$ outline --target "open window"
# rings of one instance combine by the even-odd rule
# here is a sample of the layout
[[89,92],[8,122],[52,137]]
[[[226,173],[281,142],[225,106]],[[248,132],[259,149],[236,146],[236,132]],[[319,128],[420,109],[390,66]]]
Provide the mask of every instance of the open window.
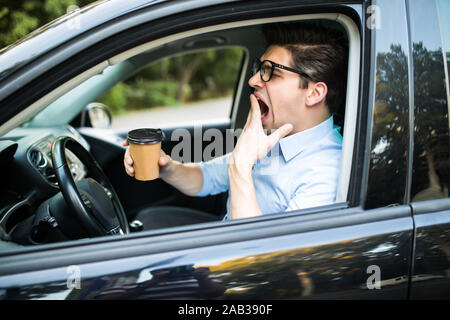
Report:
[[[238,138],[235,134],[245,123],[248,114],[250,89],[247,83],[251,73],[251,62],[265,51],[265,46],[261,33],[261,26],[266,23],[304,21],[318,21],[326,27],[340,29],[346,34],[349,49],[345,106],[339,112],[343,134],[342,160],[336,201],[339,208],[347,207],[347,202],[354,152],[360,73],[360,34],[354,21],[345,15],[336,13],[323,13],[245,20],[210,26],[191,30],[156,39],[115,55],[96,65],[57,88],[32,105],[27,112],[36,114],[21,125],[21,130],[41,130],[67,126],[72,136],[81,140],[98,161],[117,191],[130,221],[141,211],[154,206],[166,206],[200,210],[212,213],[221,221],[226,209],[227,193],[203,198],[185,196],[160,180],[142,183],[137,182],[125,175],[122,162],[124,149],[122,144],[128,130],[137,127],[159,127],[165,131],[167,140],[163,144],[164,151],[175,159],[190,162],[209,160],[203,151],[214,149],[213,156],[219,156],[231,152]],[[79,126],[80,111],[92,102],[101,102],[113,109],[113,127],[106,130]],[[177,129],[187,130],[192,136],[189,155],[186,159],[186,152],[171,154],[183,137],[178,135],[176,140],[172,139]],[[137,124],[131,124],[125,111],[135,112],[144,105],[153,107],[150,113],[137,114]],[[156,118],[155,107],[166,105],[163,109],[172,112],[163,120]],[[179,106],[180,102],[189,102],[190,99],[197,102],[203,100],[201,110],[188,105]],[[170,65],[179,63],[186,74],[170,71]],[[206,135],[209,129],[218,129],[222,137],[213,137]],[[217,108],[211,106],[217,99],[221,100]],[[20,134],[13,130],[10,137]],[[204,117],[205,110],[212,113]]]
[[[280,18],[258,19],[229,23],[190,31],[149,42],[108,59],[108,66],[99,77],[110,74],[109,79],[113,79],[96,99],[112,107],[116,113],[113,117],[113,129],[124,138],[128,129],[140,127],[161,127],[166,134],[165,152],[174,159],[186,162],[209,161],[212,157],[203,151],[214,149],[213,158],[232,151],[238,137],[237,131],[244,126],[248,113],[250,88],[247,83],[251,73],[251,62],[265,51],[265,46],[261,32],[261,25],[268,23],[281,22],[314,21],[328,28],[341,30],[345,34],[348,47],[348,60],[346,101],[335,116],[343,134],[342,159],[336,203],[346,204],[349,189],[355,141],[357,115],[360,61],[360,38],[359,31],[353,20],[343,14],[328,14],[299,15]],[[148,187],[141,190],[131,187],[132,193],[123,190],[124,199],[135,196],[133,201],[124,200],[133,217],[146,208],[156,205],[182,207],[214,213],[220,219],[226,210],[226,194],[200,199],[187,198],[177,193],[174,200],[168,200],[174,195],[170,192],[163,194],[157,191],[155,197],[148,196],[157,188],[164,190],[165,186],[156,184],[155,188]],[[189,83],[172,70],[172,74],[169,66],[183,63],[186,69],[185,76],[192,80],[196,77],[190,73],[190,68],[196,66],[200,72],[202,93],[193,93],[192,88],[199,83]],[[137,109],[153,103],[157,107],[166,103],[167,107],[125,113],[121,108],[128,107]],[[182,105],[183,93],[197,100],[195,104]],[[222,86],[218,92],[219,99],[211,100],[208,95],[214,91],[214,86]],[[207,136],[206,132],[212,129],[219,129],[220,136],[212,138]],[[189,130],[189,137],[174,134],[178,129]],[[183,140],[188,140],[188,152],[179,150]],[[214,73],[213,66],[223,70],[223,73]],[[206,103],[198,102],[201,95],[205,97]],[[146,204],[139,199],[151,197]],[[132,117],[138,120],[134,125],[131,121]],[[211,71],[209,75],[201,72],[206,70]],[[128,101],[122,97],[128,95]],[[159,77],[153,75],[159,72]]]
[[[235,79],[233,97],[229,106],[223,107],[219,119],[229,112],[229,124],[225,127],[233,131],[243,127],[247,116],[249,104],[248,99],[250,93],[248,82],[251,70],[251,61],[261,55],[265,49],[261,34],[261,26],[266,23],[297,21],[318,21],[326,27],[340,29],[346,34],[349,48],[347,79],[346,103],[336,116],[341,120],[343,139],[342,159],[336,203],[343,203],[347,201],[353,157],[357,116],[360,69],[360,38],[359,31],[355,23],[348,17],[343,14],[325,14],[300,15],[277,18],[248,20],[203,28],[199,30],[192,30],[179,34],[147,43],[122,53],[110,59],[109,63],[116,67],[148,57],[153,60],[176,56],[177,58],[184,54],[195,52],[226,52],[228,50],[241,50],[240,64],[226,69],[227,77],[231,77],[228,73],[238,70],[239,74],[232,74]],[[231,138],[225,135],[229,133],[224,131],[223,147],[216,157],[231,151],[238,137]],[[186,121],[181,110],[175,110],[179,112],[174,114],[173,123]],[[194,157],[195,149],[191,159],[182,159],[195,162],[206,160],[204,156]],[[205,123],[200,114],[196,114],[196,123],[201,125]],[[233,140],[230,150],[230,144],[225,141]],[[214,126],[207,126],[203,129],[209,129]],[[209,144],[202,145],[202,150]],[[152,123],[150,117],[147,123]],[[218,142],[213,140],[210,144]],[[169,60],[161,60],[162,63]]]

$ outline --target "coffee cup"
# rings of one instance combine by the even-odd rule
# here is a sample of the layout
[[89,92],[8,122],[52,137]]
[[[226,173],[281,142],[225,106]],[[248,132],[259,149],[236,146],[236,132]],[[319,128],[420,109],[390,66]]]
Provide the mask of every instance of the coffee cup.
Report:
[[134,163],[133,165],[135,172],[135,179],[142,181],[146,181],[153,180],[159,177],[159,162],[162,137],[162,133],[161,129],[143,128],[130,131],[129,130],[127,138],[130,148],[130,153]]

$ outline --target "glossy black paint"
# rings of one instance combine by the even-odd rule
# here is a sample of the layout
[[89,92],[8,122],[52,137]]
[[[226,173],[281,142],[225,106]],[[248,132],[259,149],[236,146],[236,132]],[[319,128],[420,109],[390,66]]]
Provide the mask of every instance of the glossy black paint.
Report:
[[[288,215],[281,221],[272,215],[257,223],[230,223],[234,226],[219,226],[198,232],[182,232],[164,235],[161,231],[158,237],[140,238],[136,235],[128,240],[119,240],[122,248],[111,242],[102,246],[104,260],[110,254],[117,258],[108,262],[107,272],[103,267],[105,263],[89,262],[96,257],[87,257],[81,246],[70,253],[57,249],[50,254],[58,256],[65,263],[63,267],[44,270],[47,263],[37,256],[33,264],[22,265],[21,276],[17,274],[0,277],[0,285],[12,288],[5,291],[6,298],[46,298],[49,293],[58,294],[60,299],[71,292],[67,298],[109,298],[136,299],[158,292],[161,288],[155,287],[154,273],[163,268],[170,270],[191,264],[194,272],[202,268],[208,268],[208,279],[225,291],[218,295],[219,287],[208,293],[198,291],[202,298],[239,299],[279,299],[318,298],[331,299],[362,298],[366,299],[379,298],[405,299],[407,294],[407,279],[412,225],[408,207],[398,207],[388,210],[380,209],[370,212],[353,209],[334,215],[326,211],[300,216]],[[67,267],[76,260],[81,274],[81,289],[70,291],[67,287]],[[179,274],[173,271],[173,277],[165,277],[165,282],[174,282],[174,290],[163,290],[167,295],[183,298],[179,284]],[[370,267],[375,265],[381,268],[381,290],[370,289],[372,271]],[[183,274],[183,281],[191,280],[191,289],[196,287],[191,278],[194,274]],[[41,264],[42,271],[26,272],[26,268],[32,268],[36,264]],[[161,241],[166,248],[177,249],[169,251],[157,244]],[[379,229],[385,230],[382,235],[375,235]],[[16,255],[10,261],[21,259]],[[256,230],[265,235],[261,238]],[[45,283],[41,279],[52,279]],[[194,249],[191,243],[197,243]]]
[[445,19],[444,14],[448,17],[449,12],[441,12],[441,18],[436,6],[437,2],[430,3],[422,0],[417,1],[408,1],[412,45],[414,86],[414,155],[412,173],[411,201],[414,209],[414,218],[416,227],[415,246],[415,255],[411,283],[411,299],[441,299],[450,296],[450,201],[448,192],[450,179],[450,144],[449,105],[447,99],[445,72],[447,66],[444,62],[446,49],[439,33],[432,31],[439,29],[440,19]]
[[[450,252],[449,248],[450,238],[450,217],[449,202],[447,198],[443,204],[443,209],[436,212],[429,212],[430,204],[425,203],[412,205],[414,208],[416,229],[415,242],[415,254],[413,264],[413,271],[411,281],[411,299],[448,299],[450,292]],[[421,213],[423,206],[428,207],[425,213]]]
[[370,166],[366,204],[367,209],[381,206],[398,205],[406,202],[409,143],[409,94],[408,71],[408,40],[405,3],[401,1],[378,1],[377,5],[379,9],[379,14],[382,19],[382,28],[375,29],[375,78],[371,80],[375,82],[375,92],[373,108],[373,126],[371,135]]
[[[408,18],[411,27],[414,23],[413,1],[385,1],[378,1],[384,28],[377,30],[366,28],[368,1],[360,6],[360,19],[363,67],[360,114],[358,135],[371,137],[357,148],[358,167],[353,169],[362,175],[353,175],[352,185],[361,186],[353,191],[353,201],[361,194],[365,201],[349,206],[342,204],[280,215],[270,215],[251,220],[211,223],[128,235],[123,238],[100,238],[34,248],[30,247],[18,251],[2,252],[0,259],[0,299],[140,299],[163,298],[249,299],[376,299],[399,299],[437,297],[448,298],[450,224],[449,198],[409,203],[417,184],[410,165],[419,166],[413,144],[424,135],[417,129],[412,136],[414,114],[421,105],[410,102],[420,100],[420,95],[411,95],[420,80],[412,71],[417,65],[409,38],[415,41],[414,33],[408,34]],[[378,289],[373,281],[378,269],[381,273]],[[80,275],[80,282],[75,281],[72,275]],[[304,3],[298,0],[283,3]],[[440,31],[432,27],[431,33]],[[316,6],[322,2],[312,1]]]

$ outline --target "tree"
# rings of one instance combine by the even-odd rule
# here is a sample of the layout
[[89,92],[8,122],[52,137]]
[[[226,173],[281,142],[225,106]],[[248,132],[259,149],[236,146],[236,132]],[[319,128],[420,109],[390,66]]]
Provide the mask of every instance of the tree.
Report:
[[230,95],[234,90],[243,54],[242,48],[226,48],[224,49],[214,49],[167,58],[148,65],[131,77],[115,86],[98,100],[109,106],[115,115],[132,110],[139,110],[162,106],[167,106],[206,99],[221,97]]
[[[372,202],[377,203],[381,199],[389,204],[402,202],[404,196],[406,171],[406,162],[409,142],[408,135],[409,131],[408,118],[409,111],[408,96],[408,68],[407,57],[400,45],[391,45],[389,52],[377,54],[376,89],[371,160],[371,179],[369,185],[367,205],[371,207]],[[396,187],[389,189],[384,187],[387,173],[389,174],[389,184]]]
[[76,5],[82,7],[90,3],[94,2],[94,0],[13,0],[2,0],[0,7],[0,49],[15,42],[24,37],[32,31],[63,15],[67,13],[68,8],[72,5]]
[[448,103],[446,97],[446,86],[444,70],[445,66],[441,48],[432,52],[425,48],[422,42],[413,44],[413,55],[415,84],[414,89],[414,110],[415,115],[414,138],[415,142],[412,193],[416,201],[447,197],[449,185],[450,155],[449,126],[448,115],[449,117]]
[[[369,208],[372,201],[382,199],[388,204],[403,202],[406,186],[406,175],[409,139],[409,106],[408,65],[407,56],[399,45],[392,45],[389,52],[378,54],[377,59],[376,90],[371,159],[372,180],[369,184],[372,188],[368,190],[368,202]],[[418,193],[427,189],[427,198],[432,194],[434,198],[439,197],[437,192],[429,192],[438,186],[443,197],[449,185],[449,165],[450,161],[449,152],[450,145],[449,140],[448,108],[445,91],[444,62],[441,47],[434,51],[427,50],[421,42],[413,44],[414,92],[414,140],[412,198]],[[388,174],[389,184],[392,188],[385,188],[387,178]],[[420,198],[424,200],[424,193]]]

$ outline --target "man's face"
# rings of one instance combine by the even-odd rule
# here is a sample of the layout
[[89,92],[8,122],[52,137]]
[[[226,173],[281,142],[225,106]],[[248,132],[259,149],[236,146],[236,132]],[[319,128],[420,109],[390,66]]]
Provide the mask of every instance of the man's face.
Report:
[[[259,71],[249,79],[249,85],[255,89],[254,93],[260,104],[262,125],[270,134],[270,130],[279,128],[284,124],[289,123],[293,124],[294,128],[291,134],[302,130],[301,125],[305,107],[305,93],[307,89],[300,88],[300,76],[295,73],[275,67],[271,80],[267,82],[262,81]],[[291,53],[286,49],[279,46],[270,46],[260,59],[260,61],[267,60],[292,68],[291,61]]]

